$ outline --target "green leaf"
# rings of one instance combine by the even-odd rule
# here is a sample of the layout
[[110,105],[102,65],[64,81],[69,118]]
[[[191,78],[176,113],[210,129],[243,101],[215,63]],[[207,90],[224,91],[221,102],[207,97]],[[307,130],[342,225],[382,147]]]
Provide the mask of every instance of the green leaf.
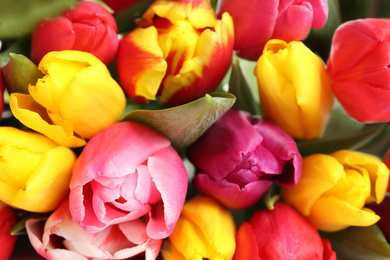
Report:
[[10,94],[11,93],[15,92],[28,94],[28,84],[36,85],[35,84],[39,78],[43,77],[43,75],[38,69],[36,65],[29,59],[26,56],[12,53],[10,53],[10,59],[6,66],[2,67],[1,70],[7,90]]
[[387,124],[368,124],[361,129],[353,131],[341,133],[342,134],[335,134],[331,136],[326,136],[318,139],[310,140],[298,140],[297,143],[298,148],[302,156],[306,156],[315,153],[323,153],[327,154],[343,149],[350,149],[354,150],[359,148],[364,145],[371,140],[380,133],[386,128]]
[[237,98],[233,108],[243,110],[248,112],[253,115],[257,115],[260,114],[260,106],[254,101],[253,94],[250,88],[246,78],[242,71],[240,64],[238,59],[233,58],[232,65],[232,69],[230,77],[229,86],[229,93],[232,93]]
[[0,0],[0,39],[4,40],[14,38],[26,36],[31,33],[39,21],[45,18],[58,16],[66,9],[77,4],[79,0],[32,0]]
[[173,146],[178,152],[182,151],[195,141],[199,137],[217,120],[227,111],[233,106],[236,98],[232,94],[226,93],[213,93],[197,100],[180,106],[159,110],[135,110],[129,113],[124,119],[125,120],[138,122],[149,126],[164,135],[171,140]]
[[341,231],[332,233],[321,233],[321,237],[328,239],[331,242],[333,250],[336,252],[338,260],[362,260],[373,259],[377,260],[384,259],[390,259],[390,246],[383,234],[377,225],[373,225],[368,227],[351,227]]

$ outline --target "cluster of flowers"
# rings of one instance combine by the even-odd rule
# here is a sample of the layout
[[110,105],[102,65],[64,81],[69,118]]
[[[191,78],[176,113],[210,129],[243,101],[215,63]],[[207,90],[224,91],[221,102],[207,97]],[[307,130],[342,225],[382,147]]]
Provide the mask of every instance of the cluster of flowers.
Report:
[[[375,155],[347,149],[302,156],[297,143],[301,140],[320,139],[328,123],[335,98],[351,118],[362,123],[390,122],[390,52],[390,19],[365,19],[345,22],[334,34],[330,55],[326,64],[301,42],[313,28],[323,28],[328,18],[327,0],[219,1],[216,11],[209,0],[156,0],[151,2],[137,21],[137,27],[123,34],[119,33],[114,15],[128,9],[140,1],[106,1],[102,3],[81,1],[58,16],[41,20],[32,31],[29,57],[12,54],[0,74],[0,113],[4,108],[3,91],[8,89],[10,110],[22,127],[0,126],[0,224],[1,259],[10,258],[17,238],[9,233],[18,221],[17,212],[48,213],[38,218],[30,218],[24,223],[28,238],[37,253],[48,259],[127,259],[140,256],[149,259],[337,259],[330,240],[321,237],[320,232],[336,232],[352,226],[371,226],[378,222],[388,187],[390,156],[384,162]],[[209,94],[217,89],[232,65],[233,53],[243,59],[257,62],[255,69],[262,115],[216,101]],[[156,104],[164,109],[140,113],[143,121],[127,115],[129,104],[142,104],[144,109]],[[238,225],[232,213],[252,208],[254,212]],[[194,121],[192,113],[202,113],[208,109],[216,112]],[[196,112],[194,102],[205,99],[203,110]],[[175,145],[189,135],[193,138],[179,148]],[[152,112],[158,112],[160,124],[153,124]],[[117,81],[108,68],[115,66]],[[260,206],[263,197],[267,207]]]

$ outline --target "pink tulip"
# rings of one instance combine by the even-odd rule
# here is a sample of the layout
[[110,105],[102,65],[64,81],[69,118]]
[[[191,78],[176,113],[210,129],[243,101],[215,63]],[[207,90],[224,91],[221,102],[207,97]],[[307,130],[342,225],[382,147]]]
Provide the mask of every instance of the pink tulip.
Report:
[[156,239],[166,238],[172,231],[178,219],[185,200],[188,183],[186,170],[180,157],[171,145],[169,140],[149,127],[135,122],[121,122],[112,125],[94,136],[87,144],[75,164],[70,185],[70,210],[73,217],[87,232],[99,232],[111,225],[125,222],[139,218],[146,215],[147,225],[146,231],[149,237]]
[[347,22],[338,27],[334,35],[330,55],[327,64],[327,69],[331,78],[332,82],[331,86],[336,97],[347,113],[359,122],[369,123],[390,121],[390,72],[389,68],[390,58],[390,19],[361,19]]
[[305,38],[309,32],[311,28],[322,28],[326,23],[328,12],[327,0],[255,0],[251,1],[229,0],[221,0],[217,11],[219,15],[227,11],[233,18],[235,31],[235,41],[234,48],[237,52],[237,55],[243,58],[251,60],[257,60],[262,53],[266,42],[271,39],[279,39],[287,42],[294,41],[299,41]]
[[10,207],[4,203],[0,201],[0,246],[1,244],[0,253],[0,260],[8,260],[11,255],[14,249],[15,243],[17,239],[17,236],[11,235],[11,230],[16,223],[17,221],[17,215],[14,209]]
[[159,255],[162,240],[156,240],[149,238],[146,232],[146,225],[141,219],[137,219],[116,225],[111,226],[98,233],[89,233],[85,231],[73,220],[69,210],[69,200],[65,200],[62,204],[48,219],[29,219],[26,223],[26,228],[31,244],[39,254],[47,259],[67,260],[106,259],[127,259],[141,254],[145,254],[145,259],[150,260],[155,259]]
[[302,162],[302,158],[293,139],[275,124],[262,118],[253,116],[243,111],[230,110],[208,129],[187,151],[188,159],[197,167],[197,173],[193,180],[194,187],[199,191],[217,199],[227,207],[237,209],[247,208],[255,204],[270,187],[274,181],[288,187],[295,186],[300,178]]
[[115,57],[118,48],[119,42],[117,35],[117,26],[113,16],[103,7],[96,3],[88,1],[81,1],[75,8],[69,9],[63,12],[61,16],[53,19],[42,20],[35,28],[32,35],[31,55],[31,59],[34,63],[38,64],[45,54],[52,51],[75,50],[89,52],[94,55],[107,65],[112,62]]
[[330,242],[326,239],[322,239],[316,229],[302,216],[289,205],[283,202],[279,202],[274,205],[274,210],[265,209],[256,211],[249,221],[242,224],[237,233],[236,238],[236,251],[233,260],[249,259],[256,260],[264,259],[271,260],[287,259],[294,260],[308,259],[315,260],[336,260],[336,254],[332,249]]

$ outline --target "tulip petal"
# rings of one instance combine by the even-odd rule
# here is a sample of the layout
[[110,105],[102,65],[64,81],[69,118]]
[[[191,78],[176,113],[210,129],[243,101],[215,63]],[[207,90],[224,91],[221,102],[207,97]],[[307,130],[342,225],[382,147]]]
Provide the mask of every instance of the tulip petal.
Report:
[[201,34],[197,43],[194,57],[185,61],[179,72],[174,75],[168,75],[163,82],[163,90],[160,96],[160,103],[169,106],[174,106],[182,104],[200,97],[214,90],[224,77],[231,63],[234,38],[233,22],[231,16],[226,13],[222,16],[222,19],[218,21],[213,29],[205,29]]
[[156,95],[162,80],[165,75],[167,68],[167,62],[162,58],[163,54],[158,44],[158,36],[156,28],[152,26],[145,28],[137,28],[123,38],[120,43],[117,58],[117,66],[119,79],[123,88],[128,96],[138,102],[146,102],[147,99],[151,100],[155,100]]
[[[151,177],[157,189],[161,193],[162,203],[158,204],[152,213],[147,228],[147,232],[148,236],[154,239],[161,239],[170,235],[178,219],[186,197],[188,181],[186,171],[178,154],[173,152],[175,150],[170,146],[160,150],[148,158],[148,166]],[[169,178],[169,182],[165,181]],[[171,188],[175,186],[175,190]],[[166,163],[168,160],[169,164]]]
[[251,225],[247,222],[243,222],[239,228],[236,237],[236,250],[234,255],[233,260],[240,260],[245,259],[260,260],[259,254],[259,250],[258,248],[255,234],[253,233]]
[[335,186],[340,178],[344,177],[344,168],[335,158],[329,155],[321,154],[315,154],[303,158],[302,175],[303,176],[295,187],[282,189],[281,193],[284,200],[295,207],[299,212],[305,216],[311,215],[312,208],[323,193]]
[[331,232],[338,231],[352,225],[353,226],[369,226],[375,224],[380,218],[375,212],[370,209],[366,208],[357,208],[351,205],[347,202],[340,200],[334,197],[322,197],[317,200],[317,202],[313,205],[311,213],[308,217],[308,220],[318,229],[327,232]]
[[30,95],[23,94],[17,93],[13,93],[10,97],[10,105],[13,115],[25,125],[30,128],[36,131],[44,134],[57,143],[64,146],[71,147],[77,147],[84,146],[86,142],[85,140],[74,136],[73,131],[68,130],[56,125],[52,125],[45,108],[36,103]]
[[34,30],[32,35],[31,52],[30,58],[35,64],[39,64],[42,58],[48,53],[52,51],[58,51],[62,50],[71,49],[75,41],[75,35],[70,21],[63,17],[59,17],[51,20],[44,20],[38,23]]
[[215,198],[223,204],[228,207],[234,209],[241,209],[248,208],[254,205],[272,185],[272,180],[259,180],[251,182],[247,184],[242,188],[237,184],[229,182],[225,179],[219,180],[214,180],[207,174],[198,173],[193,180],[193,184],[196,189],[200,192],[207,194]]

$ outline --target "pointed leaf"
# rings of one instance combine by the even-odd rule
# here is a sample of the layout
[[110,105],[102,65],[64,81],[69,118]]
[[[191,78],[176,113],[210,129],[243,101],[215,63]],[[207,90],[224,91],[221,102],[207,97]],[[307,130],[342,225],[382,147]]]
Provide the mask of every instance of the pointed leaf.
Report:
[[61,14],[66,9],[77,4],[78,0],[70,0],[66,1],[60,0],[20,0],[16,1],[12,0],[2,0],[0,3],[0,19],[1,23],[0,30],[0,39],[7,39],[20,37],[29,35],[33,30],[38,22],[43,19],[49,17],[54,17]]
[[204,97],[189,103],[179,106],[171,108],[159,110],[135,110],[129,113],[123,120],[133,121],[145,124],[161,133],[171,140],[173,147],[179,152],[183,150],[195,141],[199,137],[218,119],[227,111],[231,108],[235,101],[235,97],[231,94],[227,93],[215,93],[211,95],[208,94]]
[[321,237],[328,239],[331,243],[333,250],[336,252],[338,260],[347,260],[351,259],[358,260],[374,259],[378,260],[383,259],[390,259],[390,246],[386,240],[383,234],[377,225],[373,225],[368,227],[351,227],[341,231],[333,233],[321,233]]
[[298,150],[299,150],[302,156],[306,156],[310,154],[317,153],[331,153],[338,150],[345,149],[357,149],[361,147],[371,140],[380,133],[386,128],[387,124],[369,124],[358,130],[353,130],[349,132],[345,132],[340,134],[334,134],[330,136],[326,136],[322,138],[310,140],[297,141]]
[[10,53],[10,58],[9,62],[5,66],[1,68],[1,73],[2,73],[7,90],[10,94],[15,92],[28,94],[28,84],[36,85],[35,84],[39,78],[43,77],[43,75],[38,69],[36,65],[29,59],[26,56],[12,53]]
[[242,71],[238,58],[234,58],[232,62],[232,69],[229,84],[229,92],[236,96],[237,100],[233,106],[233,108],[247,111],[252,115],[259,114],[260,108],[259,104],[256,104],[246,78]]

